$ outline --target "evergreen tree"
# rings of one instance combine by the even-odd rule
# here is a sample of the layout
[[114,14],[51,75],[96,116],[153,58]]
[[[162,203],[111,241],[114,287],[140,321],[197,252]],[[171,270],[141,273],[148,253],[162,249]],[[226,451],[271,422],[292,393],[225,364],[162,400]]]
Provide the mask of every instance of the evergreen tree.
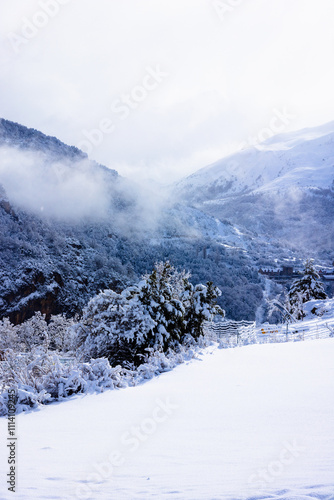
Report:
[[203,322],[212,319],[214,314],[225,314],[216,304],[217,297],[221,294],[220,290],[211,283],[193,286],[189,281],[189,276],[185,271],[179,272],[168,262],[161,262],[156,264],[151,274],[144,276],[142,281],[138,285],[127,288],[120,294],[107,289],[92,299],[84,310],[83,318],[77,329],[78,346],[85,359],[107,357],[112,365],[119,364],[126,365],[127,363],[139,365],[148,349],[161,349],[165,351],[183,341],[188,333],[197,339],[203,332]]
[[290,313],[298,320],[303,319],[305,316],[303,304],[313,299],[320,299],[322,300],[328,298],[324,290],[323,285],[320,281],[320,277],[313,265],[313,260],[306,260],[303,276],[299,279],[294,281],[288,295],[288,308]]
[[143,280],[135,287],[129,288],[127,293],[129,298],[136,296],[148,312],[150,316],[155,323],[151,345],[151,347],[161,346],[165,349],[174,342],[180,342],[185,334],[185,316],[187,304],[189,301],[187,291],[192,288],[188,280],[189,276],[185,271],[179,273],[168,261],[155,264],[155,267],[151,274],[144,276]]
[[197,338],[203,334],[203,329],[204,321],[211,321],[215,315],[225,316],[225,312],[217,305],[216,300],[221,294],[219,288],[215,287],[212,282],[208,282],[206,286],[199,284],[192,288],[190,296],[190,306],[187,311],[186,318],[186,330],[195,338]]

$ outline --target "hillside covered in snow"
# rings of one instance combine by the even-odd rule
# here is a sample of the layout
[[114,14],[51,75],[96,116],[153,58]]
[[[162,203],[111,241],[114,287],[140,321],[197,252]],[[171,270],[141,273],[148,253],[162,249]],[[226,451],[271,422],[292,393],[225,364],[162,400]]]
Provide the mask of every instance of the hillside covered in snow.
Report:
[[[119,500],[156,498],[179,500],[208,499],[231,500],[331,500],[334,492],[333,471],[334,444],[333,409],[334,376],[333,367],[334,343],[332,338],[301,342],[274,343],[219,350],[216,344],[197,354],[195,358],[141,385],[118,390],[107,390],[102,394],[76,396],[66,402],[16,416],[19,442],[18,485],[15,499],[110,499],[112,495]],[[1,470],[6,470],[7,450],[3,445],[0,450]],[[9,500],[11,494],[2,481],[0,495],[5,500]],[[7,435],[7,420],[0,419],[1,435]]]
[[[4,120],[0,122],[0,325],[0,414],[7,417],[14,406],[19,455],[16,498],[51,499],[138,499],[212,500],[331,500],[333,495],[333,338],[334,334],[333,299],[327,297],[312,261],[306,262],[303,276],[286,267],[299,280],[284,297],[282,284],[269,279],[281,273],[259,273],[259,265],[292,263],[297,272],[305,256],[317,255],[316,267],[330,268],[333,209],[332,125],[275,138],[255,148],[244,151],[203,170],[178,184],[176,198],[140,188],[111,170],[90,160],[83,152],[34,130]],[[1,471],[8,467],[7,447],[0,448]],[[0,418],[1,435],[9,433],[8,421]],[[9,500],[7,485],[0,484],[0,497]],[[276,324],[265,322],[276,308]]]
[[177,197],[207,213],[221,219],[225,218],[251,232],[255,238],[274,239],[278,247],[291,249],[323,259],[333,260],[332,245],[334,233],[333,219],[334,209],[334,121],[324,126],[276,136],[260,144],[242,150],[202,169],[178,183],[176,187]]
[[48,316],[64,312],[73,317],[101,289],[109,288],[118,291],[134,282],[158,261],[169,259],[174,266],[191,271],[194,284],[214,280],[223,292],[219,302],[230,318],[254,320],[263,295],[264,281],[258,274],[260,267],[279,267],[288,263],[301,270],[303,260],[312,256],[320,266],[330,267],[333,260],[333,206],[334,124],[275,137],[255,147],[246,149],[199,171],[174,186],[172,195],[147,186],[141,187],[118,175],[116,171],[89,160],[86,154],[38,131],[4,120],[0,120],[0,318],[8,316],[15,323],[22,322],[38,310]]
[[84,153],[40,132],[6,120],[0,120],[0,318],[8,316],[15,323],[22,322],[38,310],[48,316],[64,312],[71,316],[80,312],[89,299],[102,289],[109,288],[117,291],[136,281],[140,275],[151,269],[156,261],[168,259],[175,265],[190,270],[195,283],[210,281],[213,275],[224,292],[221,303],[231,317],[252,319],[262,296],[260,280],[246,249],[252,243],[250,236],[227,221],[221,221],[195,208],[171,201],[147,187],[143,189],[118,175],[115,171],[89,160]]

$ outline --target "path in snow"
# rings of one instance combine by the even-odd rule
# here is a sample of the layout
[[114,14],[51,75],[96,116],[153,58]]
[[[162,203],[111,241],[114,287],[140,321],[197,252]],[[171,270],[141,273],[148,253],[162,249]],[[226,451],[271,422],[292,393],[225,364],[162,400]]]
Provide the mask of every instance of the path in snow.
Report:
[[0,449],[0,499],[56,499],[133,500],[140,499],[201,500],[273,499],[297,500],[334,499],[334,338],[307,342],[259,345],[223,350],[211,348],[202,356],[138,387],[112,391],[99,395],[78,396],[69,401],[45,407],[39,411],[17,416],[18,442],[18,485],[16,494],[7,491],[5,476],[8,468],[6,443],[7,419],[0,419],[1,444]]

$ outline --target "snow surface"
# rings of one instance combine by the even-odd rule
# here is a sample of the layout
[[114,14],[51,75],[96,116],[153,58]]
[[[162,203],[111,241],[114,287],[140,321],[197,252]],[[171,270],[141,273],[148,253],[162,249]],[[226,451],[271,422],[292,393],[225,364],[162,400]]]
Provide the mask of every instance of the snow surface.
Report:
[[[239,239],[245,244],[233,244],[245,249],[249,255],[259,260],[265,260],[267,264],[277,259],[282,264],[282,258],[290,260],[294,258],[302,259],[313,258],[327,266],[333,260],[330,254],[333,237],[334,163],[334,121],[324,126],[278,135],[258,144],[239,151],[212,164],[196,172],[173,186],[173,196],[185,204],[192,205],[199,210],[223,221],[228,221],[239,228],[251,241],[245,237]],[[229,241],[223,241],[224,244],[230,245]]]
[[[242,348],[219,350],[216,345],[206,349],[202,356],[140,386],[93,395],[82,396],[29,413],[17,416],[18,456],[18,488],[15,494],[6,490],[7,452],[3,437],[0,449],[0,499],[73,499],[77,498],[131,500],[139,499],[220,500],[255,499],[309,500],[334,498],[334,421],[333,417],[334,385],[334,339],[323,339],[293,343],[250,345]],[[7,436],[7,420],[0,419],[1,436]]]
[[322,126],[284,134],[277,135],[260,144],[242,150],[201,169],[193,174],[177,183],[176,188],[181,197],[203,196],[204,188],[204,199],[223,200],[227,197],[248,192],[258,193],[269,192],[284,192],[294,187],[300,189],[330,189],[333,181],[333,160],[334,122]]
[[[309,301],[304,304],[304,311],[306,315],[306,321],[307,319],[311,320],[315,318],[311,311],[316,310],[318,315],[321,319],[323,324],[328,319],[331,324],[334,317],[334,299],[318,300],[314,299]],[[334,325],[330,325],[333,327]]]

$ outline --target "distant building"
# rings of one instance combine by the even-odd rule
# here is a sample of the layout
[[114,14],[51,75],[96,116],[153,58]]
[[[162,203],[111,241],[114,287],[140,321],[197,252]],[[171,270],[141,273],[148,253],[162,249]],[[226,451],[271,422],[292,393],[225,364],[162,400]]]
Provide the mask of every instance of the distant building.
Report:
[[270,269],[260,269],[258,273],[270,279],[272,279],[278,282],[279,283],[285,283],[298,278],[300,277],[302,273],[295,271],[294,270],[292,266],[283,266],[281,270],[277,269],[276,270]]
[[329,281],[334,281],[334,270],[330,272],[326,272],[321,270],[320,269],[319,274],[322,280]]

